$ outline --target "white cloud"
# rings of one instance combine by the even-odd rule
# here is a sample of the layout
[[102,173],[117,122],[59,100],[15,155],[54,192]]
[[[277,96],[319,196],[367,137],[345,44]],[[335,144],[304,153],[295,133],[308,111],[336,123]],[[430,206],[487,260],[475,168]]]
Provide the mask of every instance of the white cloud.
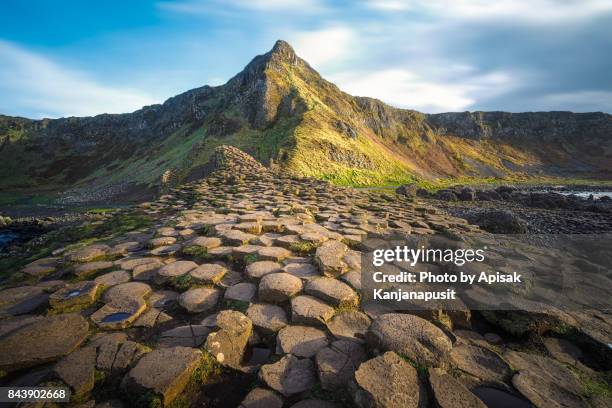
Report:
[[387,11],[404,11],[408,10],[412,8],[409,1],[401,0],[367,0],[365,4],[371,8]]
[[65,67],[45,57],[29,51],[8,42],[0,40],[0,58],[3,62],[0,66],[0,109],[3,113],[20,112],[34,112],[33,117],[83,116],[104,113],[116,113],[129,112],[159,101],[138,90],[126,88],[102,85],[82,72]]
[[520,20],[527,21],[548,22],[562,20],[570,20],[595,16],[601,13],[612,12],[612,2],[608,0],[473,0],[367,0],[365,4],[371,8],[389,12],[405,11],[425,13],[437,17],[444,17],[454,19],[506,19],[512,21]]
[[326,6],[319,0],[181,0],[177,1],[161,1],[157,3],[157,6],[162,9],[178,13],[196,15],[223,14],[233,14],[246,10],[272,13],[276,12],[311,13],[324,10]]
[[574,92],[563,92],[544,95],[538,98],[535,102],[540,109],[549,110],[569,110],[581,112],[603,111],[612,112],[612,92],[608,91],[576,91]]
[[482,96],[496,92],[507,91],[512,85],[512,81],[509,75],[502,73],[492,73],[484,75],[471,77],[458,82],[435,82],[423,78],[413,72],[403,69],[388,69],[375,72],[363,72],[359,71],[339,73],[331,77],[344,91],[354,95],[374,97],[394,106],[420,110],[431,113],[466,110]]
[[331,27],[315,31],[299,32],[289,36],[289,41],[295,49],[297,54],[316,67],[332,63],[337,62],[350,56],[357,41],[357,33],[350,29],[345,27]]

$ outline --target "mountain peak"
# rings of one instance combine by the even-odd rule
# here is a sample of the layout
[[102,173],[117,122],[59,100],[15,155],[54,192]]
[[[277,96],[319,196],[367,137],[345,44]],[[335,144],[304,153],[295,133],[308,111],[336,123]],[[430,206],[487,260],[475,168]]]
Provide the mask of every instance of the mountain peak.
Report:
[[296,58],[296,54],[293,48],[290,44],[283,40],[277,40],[270,52],[271,55],[275,55],[287,60],[293,60]]

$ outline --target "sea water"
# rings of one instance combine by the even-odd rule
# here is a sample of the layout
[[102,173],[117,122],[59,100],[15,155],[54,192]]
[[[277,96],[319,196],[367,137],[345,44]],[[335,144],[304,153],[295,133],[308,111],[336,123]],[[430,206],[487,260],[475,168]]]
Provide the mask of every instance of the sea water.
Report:
[[1,248],[7,245],[18,237],[18,235],[14,233],[10,232],[0,232],[0,248]]
[[595,200],[599,199],[604,196],[608,196],[608,197],[612,198],[612,191],[568,191],[546,190],[542,190],[533,192],[540,193],[548,193],[552,192],[564,195],[575,195],[581,198],[587,199],[591,194]]

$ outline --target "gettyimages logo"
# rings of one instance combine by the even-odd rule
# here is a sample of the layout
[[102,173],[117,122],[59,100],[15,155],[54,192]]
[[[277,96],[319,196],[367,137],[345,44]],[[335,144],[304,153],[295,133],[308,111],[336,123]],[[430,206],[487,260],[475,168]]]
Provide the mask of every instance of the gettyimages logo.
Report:
[[362,302],[385,304],[397,310],[445,309],[450,310],[464,309],[481,310],[539,310],[551,306],[566,310],[592,308],[600,310],[610,310],[612,295],[610,286],[593,287],[593,283],[602,280],[601,271],[612,269],[612,235],[503,235],[475,234],[456,240],[439,236],[417,236],[391,241],[372,240],[363,244],[370,251],[364,251],[362,257]]

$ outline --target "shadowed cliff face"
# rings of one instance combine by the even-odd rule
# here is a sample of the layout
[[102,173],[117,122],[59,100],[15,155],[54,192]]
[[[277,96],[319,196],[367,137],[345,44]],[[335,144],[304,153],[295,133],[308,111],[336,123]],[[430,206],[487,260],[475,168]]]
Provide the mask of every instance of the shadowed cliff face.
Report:
[[148,106],[132,113],[115,115],[104,114],[93,117],[34,120],[0,116],[0,190],[7,192],[62,193],[65,200],[102,200],[114,197],[130,197],[136,190],[140,196],[156,191],[162,179],[174,183],[196,177],[207,163],[214,148],[222,144],[238,146],[266,165],[274,162],[293,174],[323,178],[336,182],[365,185],[401,183],[418,178],[457,177],[550,176],[612,178],[612,116],[602,113],[539,112],[535,113],[470,112],[429,115],[391,107],[375,99],[350,96],[323,78],[295,53],[289,44],[279,40],[270,52],[256,57],[242,71],[222,86],[197,88],[169,99],[161,105]]

